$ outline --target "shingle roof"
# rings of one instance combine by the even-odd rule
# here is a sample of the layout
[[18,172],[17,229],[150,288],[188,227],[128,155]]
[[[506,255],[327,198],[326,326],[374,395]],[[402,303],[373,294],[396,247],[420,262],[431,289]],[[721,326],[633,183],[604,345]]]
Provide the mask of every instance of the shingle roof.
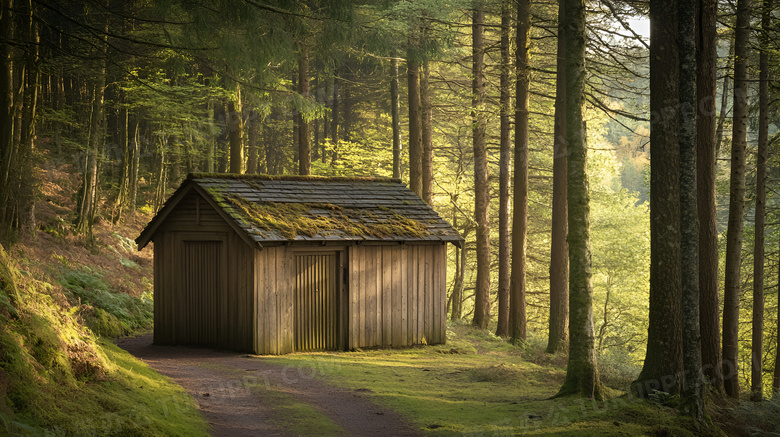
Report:
[[338,178],[285,176],[192,174],[179,190],[192,183],[209,196],[214,202],[246,235],[257,243],[292,241],[442,241],[459,245],[464,239],[424,201],[398,180],[377,178]]

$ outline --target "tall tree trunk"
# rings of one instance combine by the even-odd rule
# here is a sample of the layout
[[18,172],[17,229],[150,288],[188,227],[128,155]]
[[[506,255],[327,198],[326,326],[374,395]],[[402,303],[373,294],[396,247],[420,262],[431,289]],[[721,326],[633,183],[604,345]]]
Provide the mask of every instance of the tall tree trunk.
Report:
[[526,255],[527,233],[528,171],[529,109],[530,87],[529,44],[530,30],[530,0],[519,0],[517,8],[517,47],[515,65],[517,75],[515,109],[515,138],[513,200],[514,208],[512,230],[512,254],[510,306],[511,310],[511,338],[516,342],[526,339]]
[[420,91],[420,66],[418,62],[410,57],[407,62],[407,67],[409,126],[409,188],[420,197],[423,195],[422,190],[422,125]]
[[[263,126],[263,134],[264,150],[265,154],[264,159],[266,167],[265,172],[270,175],[277,174],[276,167],[276,163],[274,159],[274,154],[276,137],[273,132],[268,120],[267,119]],[[275,121],[275,111],[273,111],[270,118]]]
[[473,94],[472,103],[472,116],[473,124],[472,133],[474,160],[475,208],[474,216],[477,228],[476,243],[477,271],[473,325],[487,330],[490,319],[490,280],[489,193],[488,170],[486,142],[485,86],[484,67],[484,22],[485,16],[482,4],[477,2],[473,14],[472,34],[473,42],[472,70],[473,74],[472,90]]
[[765,215],[766,186],[768,151],[769,65],[768,60],[769,42],[767,34],[771,31],[772,0],[763,0],[762,17],[762,24],[761,45],[759,57],[759,109],[758,140],[756,161],[757,167],[756,178],[755,221],[754,256],[753,309],[752,320],[751,401],[763,401],[763,373],[764,307]]
[[230,99],[228,105],[228,112],[226,115],[226,121],[229,131],[229,144],[230,156],[229,163],[230,167],[229,172],[235,174],[243,174],[244,149],[243,144],[243,125],[244,123],[242,115],[241,96],[241,87],[237,84],[237,89],[235,99]]
[[14,22],[13,15],[14,4],[13,0],[2,0],[2,15],[0,19],[0,58],[2,58],[2,65],[0,69],[0,238],[6,238],[11,225],[7,208],[13,201],[9,185],[13,159],[14,118],[13,67],[12,47],[10,43],[13,38],[13,26]]
[[256,110],[252,109],[249,113],[246,121],[247,139],[247,149],[248,153],[247,166],[247,174],[258,174],[258,168],[259,128],[260,124],[259,115]]
[[107,68],[107,37],[109,21],[106,16],[99,49],[99,65],[97,71],[97,76],[93,84],[93,96],[91,122],[89,144],[87,152],[87,165],[82,184],[82,197],[76,223],[76,232],[86,236],[88,240],[92,241],[92,226],[97,213],[98,191],[98,162],[105,140],[105,117],[104,102]]
[[500,83],[500,151],[499,174],[499,238],[498,283],[498,317],[496,335],[504,338],[510,334],[509,324],[510,316],[510,270],[511,266],[510,249],[510,232],[509,225],[510,204],[511,142],[511,134],[510,113],[511,109],[510,74],[510,44],[509,39],[511,15],[511,5],[509,0],[503,0],[501,4],[501,60]]
[[565,57],[566,49],[565,6],[559,1],[557,55],[556,95],[554,119],[553,174],[552,222],[551,237],[550,284],[550,311],[547,352],[552,353],[568,349],[568,303],[569,264],[567,236],[568,225],[567,202],[567,174],[566,117],[566,68]]
[[699,285],[700,325],[702,360],[702,371],[716,391],[721,391],[723,387],[720,372],[720,316],[718,286],[718,235],[716,209],[715,184],[717,151],[716,126],[716,95],[717,41],[716,34],[717,0],[698,0],[697,76],[697,100],[698,116],[696,121],[697,129],[697,205],[699,220]]
[[429,85],[430,70],[429,63],[426,59],[422,65],[422,71],[420,83],[421,117],[422,163],[421,161],[422,198],[427,204],[432,205],[433,199],[433,153],[432,124],[431,91]]
[[746,150],[748,107],[747,95],[748,91],[747,60],[749,55],[750,17],[750,0],[737,0],[737,18],[735,34],[734,89],[730,192],[725,272],[723,323],[723,375],[726,394],[735,399],[739,399],[738,358],[739,311],[741,288],[740,275],[744,214]]
[[34,141],[36,129],[38,94],[40,79],[39,54],[40,40],[38,30],[38,25],[34,18],[33,2],[28,0],[24,12],[26,13],[25,22],[26,33],[25,38],[30,47],[26,51],[25,61],[26,65],[26,77],[24,82],[23,111],[20,111],[20,115],[23,119],[20,142],[18,146],[17,175],[15,183],[18,198],[16,218],[19,228],[34,232],[36,228],[35,221],[35,213],[36,185],[33,158]]
[[[299,126],[298,133],[299,137],[298,141],[299,175],[311,175],[311,145],[309,135],[309,123],[301,110],[299,112]],[[304,44],[300,44],[298,79],[298,92],[304,100],[308,100],[310,91],[309,88],[309,56],[308,49]]]
[[129,196],[129,209],[131,213],[135,213],[136,209],[138,186],[138,180],[140,160],[140,133],[139,129],[140,121],[136,119],[134,131],[134,135],[132,152],[133,156],[129,185],[130,189]]
[[122,167],[119,182],[119,189],[114,204],[114,210],[112,220],[115,224],[122,219],[128,201],[133,158],[129,138],[129,110],[126,106],[119,109],[117,115],[117,128],[118,138],[122,152]]
[[678,393],[680,389],[678,378],[683,369],[680,258],[680,243],[679,150],[678,136],[678,82],[677,23],[676,2],[671,0],[658,0],[650,3],[650,110],[652,115],[650,136],[651,152],[650,201],[651,255],[648,341],[645,361],[639,376],[633,387],[639,396],[648,396],[655,390],[670,393]]
[[[311,130],[313,135],[311,149],[311,161],[316,162],[320,157],[320,148],[321,144],[320,129],[320,117],[318,116],[311,121]],[[322,90],[319,89],[319,82],[318,78],[315,74],[312,80],[310,95],[314,95],[313,101],[317,103],[320,97],[322,97]]]
[[401,179],[401,136],[400,113],[399,82],[399,61],[396,57],[391,60],[391,83],[390,87],[393,141],[393,178]]
[[[212,174],[215,170],[215,158],[217,146],[217,135],[210,135],[207,141],[206,164],[206,171]],[[207,103],[207,112],[209,119],[209,128],[212,133],[216,130],[215,122],[217,115],[213,100],[210,99]]]
[[703,387],[700,382],[701,366],[701,347],[699,317],[699,291],[698,242],[699,236],[697,206],[696,131],[697,75],[696,50],[696,3],[683,1],[677,4],[678,20],[678,39],[677,44],[679,55],[678,77],[679,83],[679,130],[678,139],[680,159],[679,171],[680,191],[680,245],[681,261],[680,265],[681,283],[683,364],[687,376],[683,389],[683,412],[690,415],[697,423],[703,421]]
[[[465,272],[466,267],[465,260],[466,262],[465,254],[466,246],[464,242],[463,247],[456,247],[455,262],[456,266],[455,275],[455,282],[453,286],[451,313],[450,320],[454,321],[462,319],[462,307]],[[458,222],[458,213],[457,209],[453,209],[453,227],[457,230]]]
[[589,184],[587,170],[587,154],[586,131],[582,111],[584,102],[585,80],[585,56],[586,36],[584,0],[565,0],[566,74],[566,88],[568,172],[567,183],[570,274],[569,291],[570,300],[569,317],[570,344],[566,378],[558,395],[577,394],[598,400],[603,399],[603,388],[600,382],[596,359],[592,306],[593,300],[590,231]]
[[331,163],[336,162],[338,155],[337,148],[339,140],[339,108],[340,94],[338,77],[334,77],[333,82],[331,113],[330,139],[332,148],[333,148],[331,156]]
[[[719,154],[723,138],[724,125],[727,113],[727,108],[729,91],[730,75],[726,72],[723,77],[723,81],[720,110],[718,118],[716,131],[715,150],[716,159]],[[731,44],[730,55],[727,59],[733,58],[731,51],[733,50],[733,46]]]

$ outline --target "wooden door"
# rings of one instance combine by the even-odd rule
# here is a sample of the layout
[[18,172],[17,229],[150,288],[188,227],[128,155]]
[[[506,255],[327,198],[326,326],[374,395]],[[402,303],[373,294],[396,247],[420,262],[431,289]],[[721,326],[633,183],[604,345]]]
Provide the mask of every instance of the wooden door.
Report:
[[224,276],[221,259],[223,241],[182,241],[182,267],[183,291],[182,308],[184,335],[184,343],[212,346],[217,345],[219,337],[219,320],[220,298]]
[[295,254],[295,351],[335,350],[339,347],[338,334],[338,271],[337,266],[338,256],[336,252]]

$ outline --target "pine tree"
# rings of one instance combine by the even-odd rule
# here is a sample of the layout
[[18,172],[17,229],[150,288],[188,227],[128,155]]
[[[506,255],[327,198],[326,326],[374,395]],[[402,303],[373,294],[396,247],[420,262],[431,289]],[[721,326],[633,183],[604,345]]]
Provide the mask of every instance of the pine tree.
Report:
[[585,0],[565,0],[564,5],[566,13],[564,24],[566,31],[566,77],[567,149],[568,154],[567,171],[568,231],[570,269],[569,294],[569,328],[570,340],[566,379],[557,395],[578,394],[599,400],[604,397],[603,388],[600,381],[595,352],[592,302],[593,298],[590,232],[590,201],[587,168],[587,155],[586,132],[582,111],[584,102],[586,29],[585,24]]

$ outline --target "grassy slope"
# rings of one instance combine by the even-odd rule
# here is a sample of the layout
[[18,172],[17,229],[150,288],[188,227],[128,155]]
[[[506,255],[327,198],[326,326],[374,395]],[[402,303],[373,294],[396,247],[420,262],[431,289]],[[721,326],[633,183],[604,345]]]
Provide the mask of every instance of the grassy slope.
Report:
[[0,247],[0,401],[0,434],[25,435],[207,435],[207,425],[200,416],[191,397],[175,384],[114,345],[106,338],[151,328],[151,255],[136,253],[130,241],[147,217],[140,217],[136,222],[121,226],[97,224],[94,244],[87,244],[69,232],[70,225],[62,218],[71,207],[69,193],[75,192],[73,179],[68,172],[52,170],[43,176],[45,201],[40,202],[37,212],[41,228],[34,237],[25,233],[8,253]]

